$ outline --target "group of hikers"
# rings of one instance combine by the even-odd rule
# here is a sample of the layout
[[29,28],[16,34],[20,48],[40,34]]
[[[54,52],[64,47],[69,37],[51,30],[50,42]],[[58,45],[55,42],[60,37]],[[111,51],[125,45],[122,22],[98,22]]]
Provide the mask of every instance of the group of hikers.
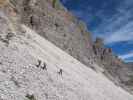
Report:
[[[44,61],[42,65],[42,61],[40,60],[38,60],[38,64],[35,66],[39,68],[40,66],[43,70],[47,70],[47,66],[45,62]],[[60,69],[59,70],[57,73],[60,75],[62,75],[63,71],[64,70]]]

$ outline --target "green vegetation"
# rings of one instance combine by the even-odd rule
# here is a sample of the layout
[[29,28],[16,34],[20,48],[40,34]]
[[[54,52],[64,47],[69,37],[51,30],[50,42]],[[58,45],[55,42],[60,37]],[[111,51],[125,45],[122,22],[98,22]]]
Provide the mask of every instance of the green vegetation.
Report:
[[31,95],[27,94],[26,97],[28,100],[36,100],[34,95],[33,94]]
[[58,10],[64,10],[64,6],[61,4],[60,0],[53,0],[52,3],[53,8],[58,9],[56,10],[60,9]]
[[80,20],[79,22],[78,20],[78,25],[82,33],[87,31],[86,24],[84,22]]

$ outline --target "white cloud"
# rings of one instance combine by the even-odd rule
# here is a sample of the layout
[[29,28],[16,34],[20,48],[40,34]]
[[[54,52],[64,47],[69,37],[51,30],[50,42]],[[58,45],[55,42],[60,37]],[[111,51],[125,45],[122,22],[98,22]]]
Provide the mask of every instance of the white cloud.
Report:
[[[96,23],[96,28],[93,28],[95,29],[90,31],[93,33],[94,38],[98,36],[98,37],[102,37],[105,41],[106,46],[107,45],[110,44],[114,44],[118,42],[124,42],[133,44],[133,12],[133,0],[122,0],[115,8],[115,12],[117,13],[111,14],[109,15],[104,13],[105,9],[100,9],[95,12],[93,12],[93,8],[92,6],[88,6],[88,8],[84,9],[73,9],[72,12],[77,16],[85,20],[86,23],[91,26],[90,23],[97,19],[100,19],[101,21],[100,23]],[[105,2],[106,3],[102,5],[104,6],[106,6],[109,4]],[[68,0],[62,0],[65,2],[70,1]]]
[[131,22],[126,25],[117,30],[113,33],[106,35],[103,37],[105,40],[105,44],[108,44],[113,43],[126,41],[129,42],[133,42],[133,27],[132,29],[133,25],[133,22]]
[[[72,9],[72,12],[77,16],[84,20],[88,25],[88,26],[92,24],[92,27],[90,27],[94,30],[91,30],[92,34],[93,34],[94,38],[98,36],[103,38],[106,45],[109,45],[121,42],[125,42],[124,46],[125,45],[128,44],[133,45],[133,0],[121,0],[115,7],[115,4],[113,9],[112,7],[112,11],[107,9],[108,10],[104,9],[104,6],[108,6],[108,2],[104,4],[103,3],[103,8],[100,9],[97,9],[95,12],[93,6],[88,6],[88,8],[82,9],[80,8]],[[129,62],[129,58],[133,57],[133,52],[128,53],[123,55],[120,55],[121,58],[127,61],[127,58]],[[62,0],[67,3],[68,0]],[[118,47],[117,47],[118,49],[120,48]],[[131,47],[130,49],[132,49]],[[110,12],[107,12],[108,11]],[[113,12],[115,13],[112,13]],[[124,50],[123,51],[124,53]]]
[[133,57],[133,52],[128,53],[123,55],[118,56],[124,60],[128,59]]
[[[107,18],[103,13],[102,19],[103,17],[102,21],[99,26],[95,28],[92,32],[94,33],[95,37],[97,36],[101,37],[105,40],[105,44],[114,44],[114,43],[126,41],[127,42],[133,43],[133,17],[132,12],[133,14],[133,7],[132,9],[133,3],[133,2],[131,2],[129,3],[130,0],[126,0],[125,2],[121,2],[119,6],[116,9],[117,13],[113,15],[109,18]],[[99,14],[98,16],[100,16]]]

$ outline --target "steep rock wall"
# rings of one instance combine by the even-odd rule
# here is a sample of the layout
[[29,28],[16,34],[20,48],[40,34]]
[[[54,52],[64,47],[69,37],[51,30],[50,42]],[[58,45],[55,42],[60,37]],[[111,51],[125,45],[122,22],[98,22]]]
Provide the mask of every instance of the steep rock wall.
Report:
[[[68,53],[85,64],[88,65],[90,64],[90,60],[93,55],[92,46],[92,42],[90,33],[87,32],[87,29],[83,23],[84,22],[79,21],[70,13],[64,8],[65,9],[59,9],[64,7],[60,6],[62,7],[53,7],[53,2],[56,2],[56,0],[15,0],[11,0],[16,7],[17,10],[21,17],[21,22],[27,25],[38,32],[41,36],[43,36],[50,41]],[[58,5],[59,6],[62,4]],[[59,2],[58,0],[57,2]]]

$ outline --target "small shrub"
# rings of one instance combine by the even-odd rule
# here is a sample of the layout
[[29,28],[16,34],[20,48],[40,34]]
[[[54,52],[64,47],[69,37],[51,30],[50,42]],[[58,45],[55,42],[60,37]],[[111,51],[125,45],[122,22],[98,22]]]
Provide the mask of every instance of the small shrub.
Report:
[[82,33],[86,32],[87,30],[86,24],[82,21],[80,19],[78,22],[78,25]]
[[32,100],[36,100],[34,95],[32,94],[33,95],[27,94],[26,97],[27,99]]
[[53,0],[52,3],[53,8],[55,8],[56,4],[56,1],[58,0]]
[[52,7],[57,9],[64,10],[65,10],[65,9],[61,3],[60,0],[52,0]]

